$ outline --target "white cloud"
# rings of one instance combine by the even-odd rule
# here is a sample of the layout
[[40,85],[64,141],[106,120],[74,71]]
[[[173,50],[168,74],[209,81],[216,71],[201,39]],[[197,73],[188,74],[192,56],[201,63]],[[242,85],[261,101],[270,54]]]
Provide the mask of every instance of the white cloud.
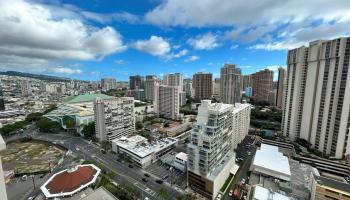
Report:
[[170,51],[171,49],[170,45],[166,40],[161,37],[155,36],[151,36],[150,39],[146,40],[141,40],[137,41],[134,43],[134,47],[138,50],[148,53],[154,56],[163,56],[167,55]]
[[[42,67],[46,67],[51,65],[45,65],[52,61],[63,60],[92,60],[101,59],[107,55],[122,51],[126,48],[123,44],[121,35],[113,28],[108,26],[100,28],[85,24],[80,18],[73,18],[72,13],[66,13],[60,10],[56,13],[55,8],[33,2],[28,2],[21,0],[14,0],[10,1],[0,1],[0,68],[21,68],[25,70],[33,70],[31,66]],[[9,63],[9,59],[14,60],[15,57],[17,62]]]
[[187,49],[184,49],[182,50],[176,54],[173,55],[174,58],[179,58],[183,56],[187,55],[188,51]]
[[193,55],[195,56],[191,56],[186,59],[185,62],[192,62],[198,60],[199,60],[199,56]]
[[207,33],[203,35],[199,35],[193,38],[191,38],[187,41],[189,45],[191,45],[194,49],[203,50],[207,50],[215,48],[219,46],[218,40],[218,36],[211,33]]
[[234,44],[230,46],[230,50],[233,50],[238,48],[240,46],[238,44]]
[[57,67],[52,67],[48,69],[48,72],[51,72],[57,74],[71,75],[74,74],[81,74],[82,72],[83,71],[79,69],[75,69],[59,66]]
[[126,63],[125,60],[120,59],[113,62],[117,63],[115,64],[122,65]]

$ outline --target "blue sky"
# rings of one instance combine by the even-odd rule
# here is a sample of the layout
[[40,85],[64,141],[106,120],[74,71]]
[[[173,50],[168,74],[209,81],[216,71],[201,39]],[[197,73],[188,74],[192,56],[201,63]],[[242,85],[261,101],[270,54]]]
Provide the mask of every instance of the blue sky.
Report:
[[72,1],[64,0],[49,1],[41,0],[0,1],[0,71],[13,70],[54,75],[89,80],[97,80],[103,77],[114,77],[118,80],[128,80],[128,76],[137,74],[144,75],[153,74],[160,76],[165,73],[180,72],[186,77],[191,77],[196,71],[212,72],[215,78],[219,76],[219,69],[226,63],[233,63],[242,69],[244,75],[266,68],[276,71],[278,66],[285,66],[287,50],[304,45],[313,40],[326,39],[349,35],[350,19],[350,1],[338,0],[336,4],[332,1],[318,0],[301,1],[297,0],[284,1],[270,0],[263,1],[243,0],[139,0],[76,0]]

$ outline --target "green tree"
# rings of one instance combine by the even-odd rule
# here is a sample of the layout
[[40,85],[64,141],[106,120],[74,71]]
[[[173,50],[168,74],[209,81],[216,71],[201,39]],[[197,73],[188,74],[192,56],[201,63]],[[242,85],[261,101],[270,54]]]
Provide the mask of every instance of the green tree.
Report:
[[38,121],[37,121],[36,125],[38,129],[42,132],[52,133],[56,133],[60,130],[60,126],[61,127],[59,123],[55,121],[51,121],[50,119],[46,118],[42,118]]
[[160,187],[160,189],[158,191],[158,196],[162,199],[166,199],[168,196],[168,192],[164,187]]
[[89,139],[93,139],[95,136],[95,122],[91,122],[86,125],[84,125],[82,132],[84,136],[85,137]]
[[197,198],[194,194],[188,193],[187,194],[179,196],[176,197],[176,200],[196,200]]
[[74,117],[70,116],[64,116],[62,120],[63,120],[63,124],[67,127],[65,128],[71,129],[75,128],[76,123]]
[[27,121],[19,121],[12,124],[9,124],[5,125],[0,129],[0,133],[3,135],[7,135],[11,133],[20,129],[24,128],[28,123]]
[[40,120],[43,114],[39,112],[33,112],[35,113],[31,113],[27,115],[25,120],[28,122],[35,122]]
[[142,122],[138,121],[137,121],[135,125],[137,130],[144,128],[143,127],[143,126]]

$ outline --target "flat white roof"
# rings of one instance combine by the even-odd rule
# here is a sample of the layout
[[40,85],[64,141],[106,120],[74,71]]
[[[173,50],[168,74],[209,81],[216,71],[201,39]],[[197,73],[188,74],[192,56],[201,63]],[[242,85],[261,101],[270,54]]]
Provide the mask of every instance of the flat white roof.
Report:
[[177,153],[175,157],[185,161],[187,161],[188,157],[188,155],[187,154],[183,152],[179,152],[178,155]]
[[135,154],[139,157],[143,158],[153,153],[158,152],[167,147],[176,143],[178,139],[171,138],[171,137],[158,140],[151,143],[148,142],[146,138],[139,135],[135,135],[128,138],[124,137],[120,138],[121,139],[116,139],[111,142],[115,143],[118,146],[131,152]]
[[279,193],[274,192],[268,189],[262,187],[258,185],[257,184],[254,188],[254,190],[253,199],[260,200],[291,200],[292,198],[286,196]]
[[261,143],[261,147],[258,151],[257,149],[254,159],[253,164],[254,167],[258,167],[270,170],[271,171],[275,171],[275,172],[283,174],[287,176],[291,176],[291,173],[288,158],[278,151],[278,147],[270,145],[262,144]]

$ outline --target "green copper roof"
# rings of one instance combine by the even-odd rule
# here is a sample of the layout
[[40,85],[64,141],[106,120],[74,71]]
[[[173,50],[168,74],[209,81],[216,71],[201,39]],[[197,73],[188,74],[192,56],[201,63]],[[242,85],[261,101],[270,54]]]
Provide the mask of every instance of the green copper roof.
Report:
[[105,99],[109,99],[114,98],[113,96],[109,96],[104,94],[85,94],[83,95],[73,96],[63,99],[63,102],[68,104],[77,103],[88,102],[92,102],[97,98]]

